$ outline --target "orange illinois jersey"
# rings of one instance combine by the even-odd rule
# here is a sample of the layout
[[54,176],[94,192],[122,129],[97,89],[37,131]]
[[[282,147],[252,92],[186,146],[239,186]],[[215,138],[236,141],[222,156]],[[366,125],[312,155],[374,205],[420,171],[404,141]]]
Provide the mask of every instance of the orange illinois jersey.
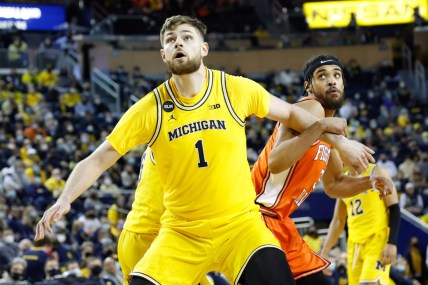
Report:
[[318,140],[312,145],[292,167],[278,174],[271,174],[268,168],[268,159],[276,139],[278,125],[275,129],[266,146],[262,151],[252,170],[252,177],[256,190],[256,203],[261,205],[261,212],[267,215],[273,216],[283,220],[293,213],[304,201],[315,188],[319,182],[327,167],[328,160],[330,155],[331,147],[328,143]]

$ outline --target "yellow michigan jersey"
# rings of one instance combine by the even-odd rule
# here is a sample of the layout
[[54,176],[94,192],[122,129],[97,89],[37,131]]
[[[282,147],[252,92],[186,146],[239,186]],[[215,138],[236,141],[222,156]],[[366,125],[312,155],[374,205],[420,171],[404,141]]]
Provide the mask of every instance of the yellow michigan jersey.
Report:
[[141,163],[141,168],[134,200],[131,211],[128,214],[123,228],[133,233],[158,234],[160,227],[160,218],[164,211],[163,202],[163,190],[160,184],[159,179],[154,161],[154,157],[149,147],[143,155]]
[[254,208],[255,193],[251,179],[246,153],[245,118],[252,114],[262,117],[269,112],[270,94],[256,82],[242,77],[232,76],[216,70],[206,69],[206,83],[200,92],[191,98],[182,97],[178,92],[172,79],[168,80],[131,107],[123,116],[107,139],[118,152],[123,155],[131,149],[143,143],[148,143],[153,152],[161,184],[164,191],[164,205],[171,214],[185,220],[203,220],[237,214]]
[[[377,232],[388,228],[388,210],[383,200],[379,199],[379,192],[372,189],[368,190],[350,198],[342,199],[346,205],[347,211],[348,235],[348,239],[358,243],[362,243],[368,238]],[[370,164],[366,171],[361,175],[366,176],[370,176],[371,173],[376,165]]]

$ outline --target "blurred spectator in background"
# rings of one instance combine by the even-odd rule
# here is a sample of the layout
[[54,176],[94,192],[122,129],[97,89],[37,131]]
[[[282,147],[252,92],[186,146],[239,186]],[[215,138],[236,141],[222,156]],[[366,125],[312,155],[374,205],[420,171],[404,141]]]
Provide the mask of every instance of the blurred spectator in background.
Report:
[[54,168],[51,173],[51,175],[46,181],[44,184],[47,189],[51,192],[54,198],[57,198],[60,194],[65,185],[65,181],[62,176],[61,169],[57,168]]
[[22,282],[26,279],[25,276],[26,276],[27,262],[22,258],[20,257],[16,257],[11,260],[7,269],[3,274],[2,278],[0,279],[0,283],[19,284],[27,284],[26,282]]
[[416,279],[412,279],[410,276],[410,271],[409,266],[406,259],[398,254],[396,261],[391,265],[390,272],[390,277],[393,282],[397,285],[421,285],[421,283]]
[[45,272],[44,274],[45,265],[47,261],[50,257],[50,240],[46,237],[45,239],[37,241],[33,241],[33,244],[29,250],[24,251],[22,256],[27,262],[27,277],[28,281],[33,282],[42,281],[45,277]]
[[4,192],[7,199],[11,201],[15,201],[15,199],[22,199],[23,190],[29,183],[29,179],[25,173],[25,166],[22,160],[18,159],[14,161],[12,166],[8,168],[3,168],[2,172],[3,186]]
[[415,160],[415,155],[411,153],[407,153],[403,162],[399,164],[398,168],[399,172],[398,174],[398,178],[402,180],[406,180],[412,182],[414,182],[415,176],[414,178],[414,173],[420,171],[418,165]]
[[15,241],[15,239],[14,234],[12,230],[8,228],[3,228],[3,226],[0,226],[0,269],[6,269],[8,265],[9,265],[13,258],[18,257],[20,253],[18,244]]
[[421,215],[424,208],[422,195],[415,189],[415,185],[411,182],[407,182],[405,185],[405,192],[401,194],[399,198],[399,202],[400,208],[402,208],[419,217]]
[[42,92],[46,92],[48,88],[52,88],[52,87],[56,86],[57,82],[58,79],[56,74],[54,73],[53,66],[52,64],[47,64],[46,68],[39,73],[37,78],[39,86],[42,88]]
[[379,159],[376,164],[380,166],[386,170],[391,178],[394,180],[397,178],[398,172],[397,166],[395,165],[394,161],[393,161],[389,159],[387,154],[386,153],[382,153],[379,155]]
[[65,271],[63,274],[64,277],[80,277],[81,275],[81,271],[79,263],[77,260],[70,260],[66,265]]
[[423,254],[422,250],[419,245],[418,237],[414,236],[410,238],[409,245],[405,257],[410,269],[410,277],[417,280],[421,284],[425,284],[427,276],[427,269],[423,258]]
[[54,258],[49,258],[46,262],[44,268],[45,280],[53,280],[56,278],[60,277],[61,273],[59,265],[58,260]]
[[103,262],[103,271],[101,277],[105,280],[111,280],[117,285],[123,285],[123,277],[120,271],[118,271],[117,262],[114,258],[110,257],[106,257]]
[[322,245],[322,240],[318,233],[317,229],[315,225],[311,225],[308,229],[306,234],[304,234],[303,239],[312,250],[316,253],[320,253]]
[[23,40],[22,36],[18,35],[15,35],[13,41],[8,47],[8,58],[10,67],[19,68],[26,67],[26,66],[28,62],[28,56],[26,53],[28,49],[28,44]]

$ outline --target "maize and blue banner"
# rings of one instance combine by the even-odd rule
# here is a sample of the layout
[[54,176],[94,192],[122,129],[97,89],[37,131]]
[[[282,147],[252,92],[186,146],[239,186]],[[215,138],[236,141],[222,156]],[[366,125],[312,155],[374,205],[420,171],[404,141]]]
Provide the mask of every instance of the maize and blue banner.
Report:
[[32,31],[48,31],[59,30],[63,28],[66,21],[66,14],[65,7],[60,5],[30,4],[22,4],[0,3],[0,30],[15,28],[19,30]]

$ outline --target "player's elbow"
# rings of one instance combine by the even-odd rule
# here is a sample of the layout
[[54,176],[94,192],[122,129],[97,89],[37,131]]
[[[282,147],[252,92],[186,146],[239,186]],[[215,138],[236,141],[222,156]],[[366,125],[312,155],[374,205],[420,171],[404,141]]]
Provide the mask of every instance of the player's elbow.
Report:
[[330,185],[324,185],[324,188],[325,194],[331,198],[335,199],[337,198],[341,198],[338,192],[335,188]]

